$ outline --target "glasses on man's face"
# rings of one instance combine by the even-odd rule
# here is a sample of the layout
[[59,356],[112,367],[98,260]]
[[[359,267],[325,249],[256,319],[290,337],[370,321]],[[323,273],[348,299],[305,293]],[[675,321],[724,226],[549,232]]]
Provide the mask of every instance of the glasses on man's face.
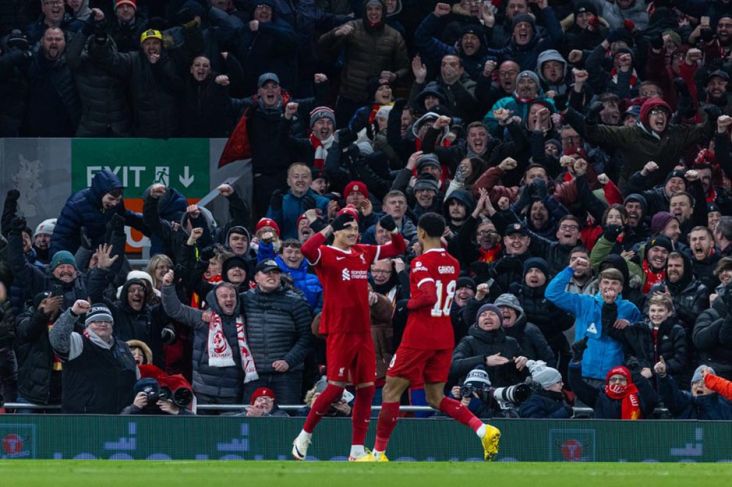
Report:
[[579,230],[579,227],[576,225],[566,225],[562,224],[564,225],[560,225],[559,229],[562,231],[575,231]]
[[666,116],[667,114],[666,110],[658,108],[650,110],[650,114],[656,116],[661,115]]

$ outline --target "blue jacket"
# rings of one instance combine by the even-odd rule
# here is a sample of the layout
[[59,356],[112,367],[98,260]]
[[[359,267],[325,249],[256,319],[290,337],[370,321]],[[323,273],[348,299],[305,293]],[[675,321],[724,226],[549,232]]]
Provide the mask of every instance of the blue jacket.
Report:
[[142,222],[142,215],[125,209],[123,203],[110,210],[104,210],[102,206],[102,199],[105,194],[117,188],[123,188],[121,181],[114,173],[105,169],[95,174],[90,187],[80,190],[69,197],[58,218],[51,241],[49,256],[60,250],[67,250],[74,254],[81,244],[80,231],[83,227],[85,236],[89,239],[92,250],[105,241],[106,225],[112,218],[114,214],[118,214],[125,218],[125,225],[132,226],[148,235]]
[[573,417],[573,409],[565,400],[563,394],[551,391],[542,390],[542,391],[533,392],[527,400],[522,403],[519,408],[519,416],[523,418],[541,418],[564,419]]
[[[624,355],[621,343],[608,336],[607,331],[603,332],[602,327],[601,313],[603,301],[599,293],[593,296],[568,293],[565,289],[573,276],[573,270],[569,266],[554,277],[547,286],[545,294],[546,298],[560,308],[575,316],[575,341],[588,336],[589,340],[582,361],[582,376],[599,379],[604,381],[607,373],[611,368],[624,363]],[[641,318],[640,312],[634,304],[619,297],[616,301],[618,309],[618,319],[625,319],[632,323],[638,322]]]
[[[283,198],[282,210],[274,210],[270,207],[267,212],[267,217],[276,221],[280,227],[282,240],[291,238],[298,239],[297,224],[297,220],[306,210],[303,206],[303,198],[297,197],[288,191]],[[316,208],[321,210],[325,215],[327,212],[327,207],[330,200],[325,197],[320,195],[311,189],[308,189],[307,195],[311,197],[315,200]]]
[[281,256],[277,256],[275,260],[283,273],[290,275],[293,280],[294,285],[297,289],[301,290],[311,310],[316,314],[322,307],[322,286],[318,278],[315,274],[308,272],[309,267],[307,262],[304,258],[298,268],[291,268],[282,260]]

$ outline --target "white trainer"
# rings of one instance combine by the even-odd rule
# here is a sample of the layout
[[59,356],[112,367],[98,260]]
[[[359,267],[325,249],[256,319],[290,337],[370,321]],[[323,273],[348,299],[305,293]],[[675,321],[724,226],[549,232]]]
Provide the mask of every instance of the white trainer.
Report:
[[308,448],[311,443],[310,439],[303,437],[303,435],[298,435],[293,442],[292,455],[296,460],[305,460],[307,453]]

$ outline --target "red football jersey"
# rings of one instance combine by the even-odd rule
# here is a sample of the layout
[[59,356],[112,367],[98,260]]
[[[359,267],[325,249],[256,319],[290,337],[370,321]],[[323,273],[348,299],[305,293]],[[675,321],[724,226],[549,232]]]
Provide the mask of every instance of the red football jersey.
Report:
[[363,333],[370,334],[371,327],[370,314],[370,308],[368,300],[368,272],[373,261],[378,259],[380,247],[369,245],[355,245],[348,252],[332,246],[320,245],[317,260],[312,263],[323,287],[323,306],[319,329],[320,334],[337,333]]
[[454,348],[454,335],[450,315],[450,311],[456,289],[456,282],[460,272],[459,262],[444,249],[432,249],[411,261],[410,286],[410,294],[412,298],[418,297],[425,292],[436,293],[436,300],[432,306],[426,306],[409,310],[406,328],[401,342],[403,346],[419,349],[430,349],[437,350]]

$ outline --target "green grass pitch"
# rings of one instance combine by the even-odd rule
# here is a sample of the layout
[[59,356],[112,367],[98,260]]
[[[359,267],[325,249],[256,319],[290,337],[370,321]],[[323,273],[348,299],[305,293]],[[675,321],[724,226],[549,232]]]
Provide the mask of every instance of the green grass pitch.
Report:
[[445,462],[358,464],[343,462],[247,461],[173,461],[165,462],[92,460],[88,461],[56,460],[18,460],[14,461],[0,461],[0,484],[4,487],[33,487],[37,486],[70,487],[90,486],[129,487],[147,486],[162,487],[191,487],[283,486],[354,487],[358,486],[381,487],[391,486],[412,487],[481,485],[490,486],[570,487],[575,486],[629,487],[724,486],[732,477],[732,464],[650,463],[454,463]]

